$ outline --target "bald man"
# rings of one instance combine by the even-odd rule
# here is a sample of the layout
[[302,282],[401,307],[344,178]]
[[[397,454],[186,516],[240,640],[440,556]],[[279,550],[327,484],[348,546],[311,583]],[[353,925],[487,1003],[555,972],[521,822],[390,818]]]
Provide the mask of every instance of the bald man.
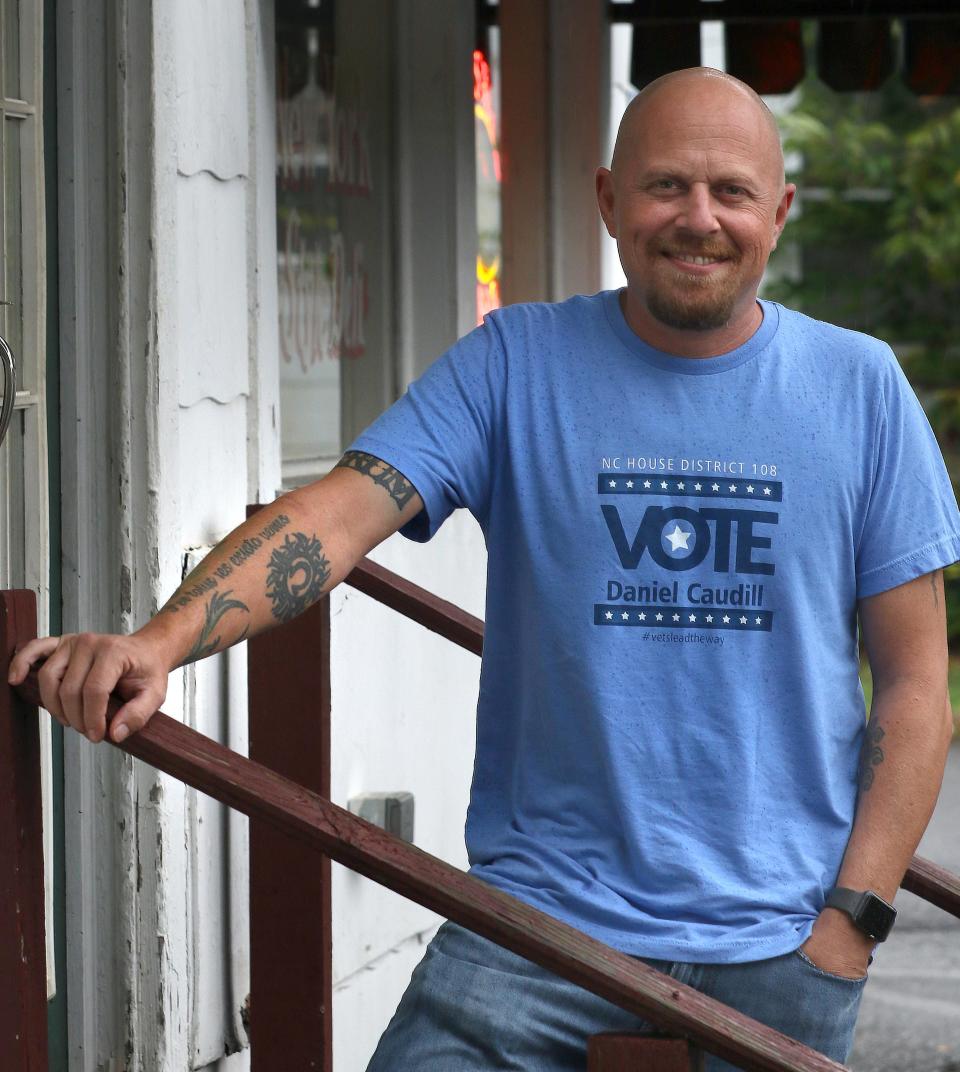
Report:
[[[848,1055],[871,952],[893,921],[892,899],[935,804],[950,735],[941,568],[960,557],[956,503],[934,438],[888,347],[757,300],[758,287],[793,200],[774,118],[753,90],[721,72],[698,69],[667,75],[640,92],[622,118],[611,167],[596,172],[599,212],[617,246],[628,285],[622,292],[500,311],[448,356],[357,444],[401,469],[424,497],[419,535],[426,538],[453,504],[470,506],[488,533],[490,579],[476,770],[467,834],[474,873],[840,1061]],[[446,924],[427,951],[369,1070],[583,1070],[586,1038],[600,1031],[649,1031],[648,1025],[457,926]],[[428,474],[402,436],[439,453],[466,426],[476,442]],[[876,684],[868,731],[858,677],[857,611]],[[708,1056],[708,1072],[732,1067]]]
[[[846,1059],[872,950],[893,923],[893,898],[934,805],[950,736],[942,568],[960,557],[960,519],[936,441],[888,346],[868,337],[817,322],[756,296],[793,198],[772,116],[751,89],[719,72],[697,69],[661,78],[638,95],[623,118],[611,168],[597,171],[599,212],[619,247],[627,288],[558,303],[500,309],[445,355],[354,443],[329,478],[285,496],[227,537],[152,621],[131,637],[52,637],[27,646],[11,666],[15,681],[40,657],[43,701],[56,717],[98,741],[104,737],[106,694],[116,686],[130,699],[108,729],[114,740],[139,728],[163,698],[167,671],[301,612],[347,574],[360,556],[393,531],[426,541],[458,506],[473,512],[488,546],[487,608],[474,777],[465,834],[472,873],[836,1059]],[[370,1065],[371,1072],[583,1072],[587,1037],[603,1031],[649,1031],[651,1026],[449,922],[430,944]],[[869,724],[858,679],[858,616],[875,683]],[[731,1067],[708,1057],[709,1072]]]

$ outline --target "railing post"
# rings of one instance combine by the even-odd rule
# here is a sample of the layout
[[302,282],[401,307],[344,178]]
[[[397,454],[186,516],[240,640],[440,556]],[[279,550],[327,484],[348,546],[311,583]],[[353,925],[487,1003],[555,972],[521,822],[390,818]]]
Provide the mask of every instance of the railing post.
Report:
[[36,606],[34,593],[27,591],[1,591],[0,596],[0,796],[0,1067],[6,1072],[48,1072],[41,770],[38,714],[6,684],[8,666],[16,646],[36,636]]
[[703,1065],[702,1053],[692,1048],[684,1039],[656,1038],[627,1034],[605,1033],[592,1036],[588,1041],[588,1057],[587,1072],[701,1072]]
[[[278,1069],[332,1072],[332,987],[330,858],[303,851],[302,844],[268,825],[250,821],[250,921],[251,963],[250,1027],[252,1072],[274,1072]],[[300,618],[251,640],[248,645],[249,757],[320,795],[330,798],[330,761],[329,600],[323,599]]]

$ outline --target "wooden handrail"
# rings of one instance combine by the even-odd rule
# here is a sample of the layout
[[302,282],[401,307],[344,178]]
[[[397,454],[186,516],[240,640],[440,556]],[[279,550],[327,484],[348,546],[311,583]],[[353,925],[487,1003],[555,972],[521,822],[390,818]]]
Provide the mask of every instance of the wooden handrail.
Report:
[[4,1072],[47,1072],[48,1060],[45,924],[42,831],[41,771],[39,722],[27,703],[6,685],[6,673],[17,642],[36,635],[36,601],[32,591],[0,591],[0,801],[0,997],[0,1066]]
[[478,655],[482,653],[484,624],[482,620],[365,557],[345,579],[345,583],[460,646]]
[[[346,579],[347,583],[461,646],[478,654],[482,652],[483,622],[369,559],[363,559]],[[960,918],[960,877],[919,856],[914,856],[901,884],[902,888],[919,896],[955,917]]]
[[914,856],[901,884],[902,888],[917,895],[955,917],[960,918],[960,877],[920,856]]
[[[117,747],[251,817],[270,824],[355,871],[468,928],[674,1034],[680,1035],[750,1072],[841,1072],[843,1065],[612,948],[370,824],[295,783],[238,754],[158,711],[144,728]],[[16,690],[28,704],[41,705],[35,672]],[[116,713],[121,701],[110,699],[109,718]]]

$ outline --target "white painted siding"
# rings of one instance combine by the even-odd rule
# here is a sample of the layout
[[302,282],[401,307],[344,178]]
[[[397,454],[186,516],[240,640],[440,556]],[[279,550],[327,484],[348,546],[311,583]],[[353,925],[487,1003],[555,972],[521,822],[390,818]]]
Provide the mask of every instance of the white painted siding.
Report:
[[[250,177],[251,147],[257,143],[247,84],[263,84],[251,67],[264,60],[254,46],[263,6],[256,2],[168,0],[154,4],[155,32],[163,50],[155,75],[156,89],[160,374],[173,385],[165,418],[172,437],[159,447],[176,459],[164,469],[157,497],[176,508],[165,514],[158,534],[161,546],[177,549],[158,587],[161,601],[201,555],[243,519],[252,481],[248,469],[251,379],[250,353],[251,309],[258,306],[258,281],[250,261],[257,255],[258,231],[250,222],[257,191]],[[169,779],[158,776],[156,798],[158,837],[164,852],[154,875],[157,921],[166,948],[159,966],[167,1022],[159,1031],[157,1056],[142,1055],[143,1067],[179,1072],[211,1066],[241,1068],[248,1064],[247,1053],[225,1062],[223,1055],[247,1044],[239,1009],[249,989],[246,822],[223,807]],[[182,707],[185,722],[241,752],[246,748],[246,652],[240,649],[185,670],[171,686],[171,708]],[[264,364],[270,370],[271,349],[267,345]]]
[[[358,593],[342,586],[331,596],[332,724],[331,798],[343,807],[351,797],[363,792],[400,789],[414,792],[416,845],[458,866],[466,867],[463,831],[474,753],[480,659]],[[335,865],[333,869],[334,1065],[336,1072],[362,1072],[424,948],[441,920],[435,914]],[[428,545],[415,545],[397,534],[372,555],[380,563],[479,616],[483,617],[486,555],[481,531],[469,515],[459,510]]]
[[[59,5],[61,158],[64,442],[77,457],[65,465],[64,517],[66,624],[71,628],[132,629],[165,599],[200,553],[242,520],[247,500],[272,498],[279,483],[278,382],[272,40],[273,0],[151,0],[150,4],[66,0]],[[147,767],[71,736],[67,748],[70,1071],[182,1072],[200,1068],[244,1072],[249,1052],[223,1055],[245,1041],[238,1010],[249,988],[246,822]],[[417,795],[416,843],[463,867],[462,829],[472,764],[478,660],[347,589],[333,596],[333,796],[340,804],[364,789],[403,788]],[[377,383],[403,382],[472,322],[473,132],[469,77],[473,3],[457,0],[440,9],[430,0],[405,0],[395,16],[406,44],[403,98],[434,109],[438,125],[405,120],[401,189],[392,192],[398,231],[438,261],[396,286],[397,350],[385,356]],[[338,868],[334,878],[336,1072],[362,1070],[437,919]],[[420,548],[396,537],[375,553],[377,560],[481,615],[485,553],[479,528],[465,515],[453,518],[430,546]],[[172,676],[164,710],[240,751],[246,750],[245,650],[240,649]],[[431,166],[429,190],[417,187],[420,162]]]

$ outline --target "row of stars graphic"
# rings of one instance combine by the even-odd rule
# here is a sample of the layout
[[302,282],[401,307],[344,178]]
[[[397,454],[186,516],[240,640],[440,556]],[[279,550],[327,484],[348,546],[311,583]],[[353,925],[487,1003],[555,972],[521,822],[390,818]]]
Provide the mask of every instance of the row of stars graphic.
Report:
[[[689,622],[694,623],[698,621],[697,614],[691,613],[687,616]],[[703,619],[707,623],[714,623],[714,615],[706,614]],[[673,622],[678,622],[682,619],[680,613],[673,613],[671,617]],[[729,624],[732,620],[730,615],[723,615],[721,619],[724,624]],[[665,616],[659,612],[651,617],[657,621],[662,621]],[[739,616],[739,623],[743,625],[748,624],[748,616]],[[630,614],[625,611],[620,614],[621,620],[629,621]],[[638,620],[645,621],[647,617],[646,612],[639,612],[637,616]],[[605,615],[606,620],[613,620],[614,616],[613,612],[607,611]],[[762,624],[762,618],[758,616],[754,620],[757,625]]]
[[[746,494],[753,494],[756,489],[754,485],[746,484],[745,488]],[[728,484],[728,491],[732,493],[738,493],[738,484]],[[685,482],[679,480],[676,484],[676,490],[684,491],[686,487]],[[659,481],[659,487],[665,491],[669,488],[668,481]],[[650,480],[645,480],[641,483],[644,489],[649,489],[653,486]],[[721,491],[721,484],[714,483],[710,486],[712,491],[717,492]],[[773,489],[765,485],[762,490],[765,496],[770,496]],[[693,491],[703,491],[703,486],[700,482],[693,484]],[[615,489],[618,485],[616,480],[612,479],[608,481],[609,488]],[[631,490],[634,486],[634,480],[626,480],[625,487]]]

